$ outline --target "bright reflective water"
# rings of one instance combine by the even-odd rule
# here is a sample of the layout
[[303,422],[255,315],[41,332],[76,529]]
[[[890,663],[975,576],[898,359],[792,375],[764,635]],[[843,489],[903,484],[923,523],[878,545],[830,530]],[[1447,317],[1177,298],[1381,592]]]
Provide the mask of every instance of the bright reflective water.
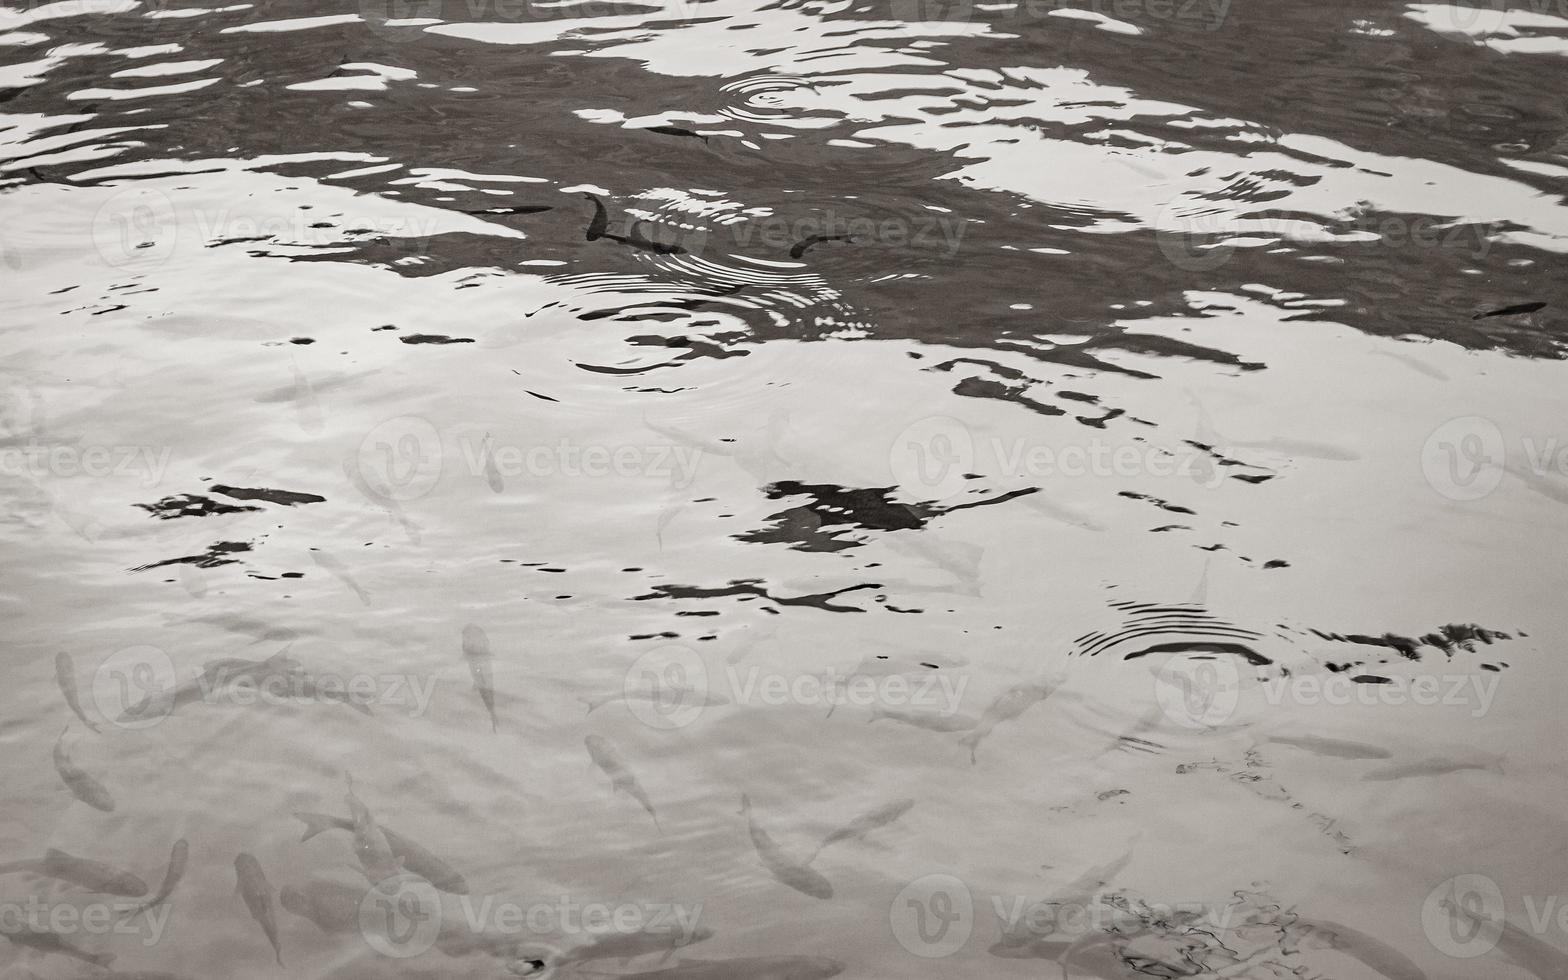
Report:
[[8,683],[0,697],[0,958],[9,976],[876,978],[934,977],[1553,978],[1568,976],[1562,698],[1568,430],[1562,411],[1568,168],[1568,5],[1182,0],[531,2],[504,0],[202,4],[60,0],[0,7],[0,533]]

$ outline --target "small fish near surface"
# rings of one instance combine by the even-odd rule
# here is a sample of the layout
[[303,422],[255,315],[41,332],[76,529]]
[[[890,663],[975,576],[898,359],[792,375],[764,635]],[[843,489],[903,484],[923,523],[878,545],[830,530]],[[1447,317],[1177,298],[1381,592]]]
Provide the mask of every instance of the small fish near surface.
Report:
[[103,812],[114,812],[115,802],[111,793],[101,782],[74,764],[65,747],[64,738],[69,729],[68,723],[60,734],[54,747],[53,758],[57,773],[75,798]]
[[1468,770],[1490,771],[1503,774],[1502,756],[1488,755],[1483,757],[1462,758],[1458,759],[1430,758],[1383,767],[1366,773],[1362,776],[1362,780],[1383,781],[1405,778],[1445,775]]
[[272,891],[259,862],[252,854],[242,852],[235,858],[236,892],[243,900],[252,917],[260,924],[274,952],[278,967],[284,967],[282,958]]
[[397,890],[396,878],[405,870],[402,861],[395,856],[387,839],[371,812],[354,793],[352,776],[345,773],[347,787],[345,797],[349,807],[355,854],[368,881],[378,888],[389,893]]
[[592,734],[585,737],[585,745],[592,760],[597,767],[610,777],[613,791],[623,791],[639,802],[652,818],[657,829],[663,834],[656,811],[648,795],[639,782],[621,760],[615,747],[604,737]]
[[171,850],[170,859],[163,883],[152,899],[125,914],[121,919],[129,919],[138,914],[152,910],[166,901],[182,878],[188,862],[189,848],[188,842],[183,838],[176,841]]
[[1048,698],[1054,691],[1054,686],[1041,682],[1034,681],[1018,684],[999,695],[986,710],[975,728],[959,741],[970,749],[972,765],[976,760],[977,749],[980,742],[985,739],[998,724],[1018,718],[1031,706]]
[[74,662],[68,653],[61,651],[56,654],[55,666],[57,682],[68,705],[76,716],[81,720],[86,727],[95,733],[99,732],[98,728],[86,715],[81,705]]
[[493,656],[487,634],[481,627],[471,623],[464,626],[462,633],[462,650],[476,689],[490,717],[493,732],[498,731],[498,721],[495,705],[495,695],[493,679]]
[[[386,827],[378,825],[394,856],[401,862],[403,869],[425,879],[439,890],[452,894],[467,895],[470,889],[463,876],[422,846]],[[307,841],[326,830],[341,830],[353,832],[354,824],[351,819],[297,810],[293,815],[306,825],[300,842]]]
[[675,966],[654,971],[618,975],[623,980],[826,980],[843,972],[843,964],[830,958],[818,956],[778,956],[774,957],[750,957],[716,960],[680,960]]
[[822,875],[809,867],[809,862],[799,862],[789,858],[767,832],[756,823],[748,793],[740,797],[741,813],[747,819],[749,835],[760,860],[767,871],[780,882],[810,897],[826,900],[831,899],[834,893],[831,883]]
[[148,887],[144,881],[130,873],[98,861],[76,857],[60,850],[50,848],[41,859],[24,860],[0,864],[0,875],[11,873],[28,873],[69,882],[92,892],[135,898],[147,895]]
[[1496,317],[1532,313],[1547,307],[1548,303],[1539,301],[1516,304],[1494,310],[1479,312],[1472,316],[1473,320]]
[[699,139],[706,144],[710,141],[708,136],[681,127],[670,125],[660,125],[649,127],[640,127],[643,131],[663,135]]
[[640,222],[633,223],[625,236],[608,232],[609,222],[607,209],[596,195],[586,194],[582,195],[594,205],[594,212],[585,234],[585,239],[589,242],[606,239],[649,251],[665,254],[683,254],[686,250],[678,245],[660,243],[647,238],[640,233]]
[[914,799],[901,799],[873,809],[859,816],[844,826],[827,835],[817,849],[817,853],[833,844],[847,841],[862,840],[872,831],[888,825],[897,820],[910,810],[915,804]]
[[344,934],[356,932],[360,929],[360,907],[366,895],[365,888],[325,879],[311,878],[302,887],[286,886],[280,892],[280,903],[285,910],[311,922],[321,931],[330,934]]
[[855,239],[854,234],[833,234],[829,235],[811,235],[794,244],[790,249],[789,254],[791,259],[799,259],[814,246],[820,243],[836,241],[841,241],[853,243]]
[[0,933],[12,944],[44,954],[60,954],[102,968],[107,969],[115,958],[113,953],[91,954],[79,948],[61,934],[20,924],[0,924]]

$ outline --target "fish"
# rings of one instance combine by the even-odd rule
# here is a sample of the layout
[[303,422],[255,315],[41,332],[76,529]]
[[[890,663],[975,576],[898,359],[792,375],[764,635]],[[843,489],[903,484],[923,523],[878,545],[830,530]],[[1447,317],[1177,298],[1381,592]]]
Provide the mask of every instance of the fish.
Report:
[[56,679],[67,704],[86,727],[95,733],[99,732],[98,728],[86,715],[80,703],[76,674],[73,659],[64,651],[59,651],[55,658]]
[[594,204],[594,213],[586,231],[586,240],[591,242],[606,236],[608,229],[608,215],[604,204],[594,195],[585,193],[583,196]]
[[843,964],[830,958],[818,956],[775,956],[771,957],[749,957],[714,960],[679,960],[675,966],[653,971],[617,975],[623,980],[825,980],[842,972],[844,968]]
[[237,881],[236,892],[243,900],[251,915],[261,926],[274,952],[278,966],[283,967],[283,963],[271,888],[257,859],[249,853],[241,852],[234,861]]
[[827,835],[817,849],[817,853],[828,846],[839,842],[863,839],[870,832],[893,822],[900,818],[915,805],[915,800],[906,798],[889,803],[871,810],[857,817],[849,823]]
[[1493,310],[1476,313],[1472,317],[1473,321],[1485,318],[1531,313],[1538,311],[1546,307],[1548,303],[1540,301],[1516,304]]
[[757,825],[753,814],[749,794],[741,794],[741,813],[747,819],[750,838],[763,865],[773,877],[790,887],[810,897],[826,900],[832,898],[834,892],[831,884],[823,875],[809,867],[807,863],[797,862],[789,858],[767,832]]
[[646,132],[656,133],[664,135],[701,139],[705,144],[709,141],[709,137],[684,128],[670,125],[643,127]]
[[493,732],[498,731],[498,720],[496,715],[492,668],[493,657],[487,635],[481,627],[471,623],[462,628],[462,649],[477,691],[490,717]]
[[970,749],[971,763],[975,763],[978,745],[1000,723],[1016,719],[1031,706],[1048,698],[1055,688],[1037,680],[1016,685],[998,696],[984,712],[975,728],[961,739],[961,743]]
[[13,944],[46,954],[53,953],[64,955],[103,968],[108,968],[115,958],[113,953],[92,954],[80,949],[60,934],[45,930],[35,929],[24,926],[2,926],[0,934]]
[[[386,827],[378,825],[394,856],[401,861],[403,869],[425,879],[439,890],[452,894],[466,895],[470,892],[465,878],[422,846]],[[300,842],[307,841],[324,831],[337,829],[353,832],[354,825],[351,819],[297,810],[293,815],[306,825]]]
[[584,739],[587,750],[595,765],[610,777],[613,790],[625,792],[639,802],[650,815],[661,835],[662,831],[655,809],[643,787],[622,762],[616,749],[605,737],[591,734]]
[[94,860],[76,857],[65,852],[50,848],[41,859],[24,860],[0,864],[0,874],[25,872],[69,882],[92,892],[136,898],[146,896],[148,889],[146,883],[133,874]]
[[604,933],[579,946],[567,950],[562,956],[551,961],[550,966],[557,968],[570,964],[587,962],[598,959],[617,959],[626,960],[644,955],[659,954],[666,957],[678,949],[712,938],[714,931],[708,928],[699,926],[693,928],[684,938],[677,929],[662,934],[644,931],[624,933]]
[[484,473],[487,484],[493,493],[501,493],[504,489],[503,481],[494,459],[491,436],[487,432],[483,447]]
[[201,701],[220,688],[246,680],[262,684],[268,677],[281,676],[297,677],[303,672],[299,661],[290,655],[287,648],[264,660],[249,660],[241,658],[221,658],[208,662],[197,677],[180,685],[151,692],[140,702],[123,711],[119,719],[123,722],[152,717],[164,717],[183,706]]
[[968,732],[979,726],[979,719],[973,716],[953,713],[893,708],[880,705],[873,705],[868,723],[881,719],[888,719],[931,731],[944,732]]
[[1311,735],[1268,735],[1266,741],[1292,746],[1322,756],[1345,759],[1385,759],[1391,757],[1391,752],[1376,746],[1358,742]]
[[389,893],[396,890],[394,878],[405,870],[401,861],[396,858],[385,835],[379,827],[370,811],[354,793],[352,776],[344,773],[347,786],[345,798],[349,806],[354,849],[366,878],[374,885]]
[[360,929],[360,907],[366,895],[364,888],[324,879],[311,878],[302,887],[286,886],[280,891],[280,903],[286,911],[312,922],[322,932],[331,934],[352,933]]
[[163,882],[157,892],[151,900],[133,909],[121,917],[123,921],[154,908],[166,901],[183,876],[188,861],[189,847],[188,842],[183,838],[176,841],[172,848],[169,862]]
[[[1305,928],[1332,948],[1357,960],[1390,980],[1426,980],[1426,975],[1419,966],[1398,950],[1379,939],[1337,922],[1322,920],[1315,920],[1298,917],[1294,925]],[[1561,972],[1561,964],[1568,962],[1567,958],[1559,960],[1559,972],[1552,973],[1553,978],[1568,975]]]
[[1412,777],[1443,775],[1466,770],[1488,770],[1503,773],[1502,756],[1489,756],[1484,758],[1454,759],[1431,758],[1379,768],[1363,775],[1362,780],[1382,781]]
[[68,722],[54,745],[53,760],[58,774],[72,794],[79,800],[103,812],[114,812],[115,802],[111,793],[101,782],[74,764],[65,749],[64,738],[69,729]]
[[1496,948],[1516,964],[1543,980],[1557,980],[1568,975],[1568,954],[1502,919],[1493,919],[1483,913],[1470,910],[1448,898],[1440,901],[1440,905],[1451,914],[1468,919],[1474,929],[1486,928],[1488,936],[1495,935],[1497,939]]
[[343,458],[341,466],[346,478],[367,501],[383,509],[391,519],[400,525],[411,542],[417,545],[422,540],[422,527],[410,519],[385,485],[373,486],[367,476],[366,467],[362,467],[357,454],[349,453]]
[[460,212],[471,215],[494,215],[501,216],[534,214],[553,210],[553,206],[543,205],[524,205],[506,208],[492,208],[467,210]]
[[643,235],[640,230],[642,222],[633,222],[626,235],[607,234],[603,236],[611,240],[645,250],[663,254],[682,254],[687,251],[679,245],[657,242]]
[[789,254],[791,259],[799,259],[815,245],[823,242],[838,241],[855,242],[854,234],[834,234],[832,235],[811,235],[794,244],[790,249]]
[[371,604],[369,596],[353,577],[342,562],[328,554],[312,549],[309,553],[311,558],[317,565],[337,578],[353,591],[362,603],[367,606]]

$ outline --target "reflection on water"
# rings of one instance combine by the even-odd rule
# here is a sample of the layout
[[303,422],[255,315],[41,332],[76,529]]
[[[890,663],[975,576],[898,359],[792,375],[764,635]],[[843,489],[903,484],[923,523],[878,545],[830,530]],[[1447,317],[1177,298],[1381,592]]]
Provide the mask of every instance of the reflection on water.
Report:
[[1567,7],[1555,0],[1454,4],[891,0],[365,1],[326,4],[57,0],[0,7],[1,535],[12,682],[0,703],[5,785],[0,844],[0,964],[6,977],[142,976],[816,978],[939,977],[1568,977],[1561,773],[1559,537],[1568,473],[1559,401],[1568,216]]

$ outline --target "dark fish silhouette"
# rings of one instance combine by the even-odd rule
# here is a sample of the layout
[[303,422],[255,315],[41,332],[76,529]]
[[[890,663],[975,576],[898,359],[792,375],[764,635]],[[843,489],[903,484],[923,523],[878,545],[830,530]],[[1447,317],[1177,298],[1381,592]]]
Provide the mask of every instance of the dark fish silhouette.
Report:
[[817,849],[817,853],[828,846],[839,842],[863,839],[870,832],[893,822],[909,811],[915,804],[914,799],[901,799],[876,808],[857,817],[849,823],[827,835]]
[[146,896],[148,889],[146,883],[136,876],[98,861],[76,857],[56,849],[48,849],[42,859],[25,860],[0,864],[0,874],[24,872],[66,881],[93,892],[136,898]]
[[355,853],[367,879],[373,885],[384,890],[395,890],[395,879],[404,869],[401,861],[396,858],[385,835],[372,814],[354,792],[352,776],[345,772],[346,790],[345,798],[349,807]]
[[1546,307],[1549,303],[1543,302],[1526,302],[1494,310],[1474,314],[1471,319],[1476,320],[1485,318],[1523,314],[1535,312]]
[[477,691],[490,717],[493,732],[498,730],[498,721],[496,713],[492,666],[493,658],[487,635],[483,629],[475,624],[469,623],[462,630],[462,649]]
[[[401,861],[403,869],[422,877],[440,890],[452,894],[468,894],[468,886],[465,879],[447,864],[420,845],[384,826],[379,826],[394,856]],[[351,819],[297,810],[293,815],[306,825],[300,842],[306,841],[327,830],[353,831],[354,825]]]
[[153,898],[122,916],[122,921],[152,909],[163,903],[168,898],[183,876],[188,861],[189,847],[188,842],[183,838],[176,841],[172,848],[169,864],[162,884]]
[[103,968],[108,968],[114,959],[114,953],[90,954],[80,949],[60,934],[19,924],[0,926],[0,934],[13,944],[45,954],[52,953],[64,955]]
[[541,205],[525,205],[507,208],[493,208],[469,210],[464,210],[460,213],[475,215],[495,215],[499,216],[512,215],[521,215],[545,212],[553,210],[553,206]]
[[705,143],[709,142],[709,137],[681,127],[669,125],[659,125],[661,126],[645,127],[645,131],[665,135],[700,139]]
[[236,892],[243,900],[253,918],[260,924],[274,951],[277,964],[283,968],[279,938],[271,888],[258,861],[254,856],[243,852],[234,859],[237,881]]
[[641,222],[634,222],[625,236],[608,232],[609,223],[607,210],[602,202],[595,195],[584,193],[584,197],[593,203],[595,211],[585,234],[586,240],[591,242],[603,238],[645,250],[665,254],[683,254],[686,250],[678,245],[669,245],[651,240],[640,232]]
[[621,760],[614,746],[604,737],[597,735],[588,735],[585,739],[585,745],[595,765],[610,777],[613,790],[625,792],[639,802],[652,818],[657,829],[662,833],[656,811],[647,794],[638,781]]
[[74,764],[65,748],[64,737],[69,728],[68,723],[60,734],[54,747],[53,758],[55,767],[60,777],[72,794],[79,800],[103,812],[114,812],[115,802],[109,790],[95,778]]
[[76,716],[94,733],[98,733],[99,729],[85,714],[80,702],[74,662],[67,652],[61,651],[56,656],[55,665],[57,682],[68,705]]
[[811,235],[794,244],[791,248],[789,254],[792,259],[799,259],[808,251],[817,244],[824,242],[835,241],[853,242],[855,237],[851,234],[836,234],[832,235]]
[[756,823],[748,793],[741,796],[741,814],[747,818],[749,835],[763,865],[776,879],[794,889],[813,898],[830,899],[833,895],[832,885],[825,877],[808,866],[809,862],[799,862],[789,858],[767,832]]

